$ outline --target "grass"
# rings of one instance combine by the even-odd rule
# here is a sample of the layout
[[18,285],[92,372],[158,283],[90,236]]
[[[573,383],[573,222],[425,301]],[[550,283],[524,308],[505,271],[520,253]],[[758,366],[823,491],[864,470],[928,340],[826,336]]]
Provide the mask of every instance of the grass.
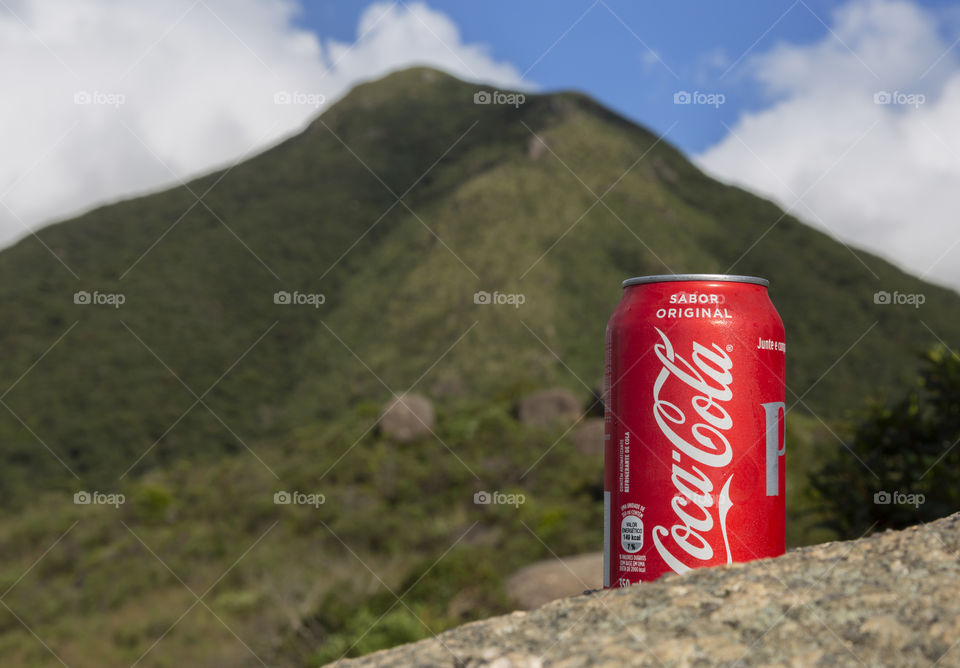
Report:
[[[201,466],[185,461],[118,487],[127,500],[121,507],[76,505],[63,493],[44,493],[0,527],[0,588],[11,590],[4,600],[15,614],[0,609],[0,652],[7,662],[25,666],[48,665],[53,657],[23,625],[29,625],[68,665],[128,665],[146,653],[144,665],[259,665],[255,655],[271,665],[315,665],[421,638],[463,622],[513,610],[502,583],[518,568],[537,560],[600,549],[602,533],[602,461],[579,453],[560,428],[542,429],[523,426],[512,417],[512,401],[502,400],[442,413],[434,436],[400,445],[370,432],[359,441],[357,456],[345,458],[321,479],[326,462],[316,455],[335,447],[345,447],[369,426],[370,411],[361,407],[344,415],[317,441],[313,435],[287,443],[277,468],[282,484],[248,454]],[[798,544],[832,537],[805,524],[804,473],[817,461],[815,423],[791,416],[788,446],[789,543]],[[473,493],[482,489],[524,493],[527,501],[519,507],[474,505]],[[323,493],[326,501],[320,506],[274,505],[273,496],[279,490]]]

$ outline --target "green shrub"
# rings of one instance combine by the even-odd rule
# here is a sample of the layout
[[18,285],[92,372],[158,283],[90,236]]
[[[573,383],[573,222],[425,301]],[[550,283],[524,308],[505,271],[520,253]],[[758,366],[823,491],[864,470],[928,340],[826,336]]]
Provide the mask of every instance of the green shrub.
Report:
[[960,448],[956,447],[960,437],[960,358],[939,347],[924,356],[924,364],[918,384],[892,405],[874,405],[854,429],[852,440],[812,476],[813,494],[821,506],[821,523],[846,537],[856,537],[869,530],[896,529],[938,518],[960,509],[960,489],[955,482],[960,468]]

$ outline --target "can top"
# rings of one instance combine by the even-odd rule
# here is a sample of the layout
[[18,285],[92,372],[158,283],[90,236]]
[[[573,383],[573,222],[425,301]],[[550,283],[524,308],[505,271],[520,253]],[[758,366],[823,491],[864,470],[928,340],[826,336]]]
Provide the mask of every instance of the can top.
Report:
[[761,285],[765,287],[769,287],[769,281],[763,278],[741,275],[715,274],[667,274],[665,275],[656,275],[631,278],[623,281],[621,286],[624,288],[629,286],[652,283],[686,281],[713,281],[728,282],[751,283]]

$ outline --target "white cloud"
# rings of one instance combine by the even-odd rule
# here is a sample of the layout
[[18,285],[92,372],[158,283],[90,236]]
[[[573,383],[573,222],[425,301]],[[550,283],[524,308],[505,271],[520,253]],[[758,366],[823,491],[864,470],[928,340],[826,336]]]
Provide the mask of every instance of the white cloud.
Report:
[[[452,20],[420,3],[371,5],[360,17],[356,43],[321,42],[315,34],[294,25],[298,5],[291,0],[167,0],[160,2],[113,0],[8,0],[0,8],[0,123],[0,243],[7,243],[40,224],[101,202],[171,184],[256,151],[297,130],[355,84],[415,64],[428,64],[464,78],[506,87],[530,87],[512,65],[495,61],[481,45],[465,44]],[[275,104],[277,92],[289,93],[292,104]]]
[[[743,115],[725,138],[695,159],[709,173],[775,199],[797,217],[834,234],[848,243],[867,248],[926,278],[960,288],[960,124],[960,69],[955,48],[941,34],[936,16],[912,3],[893,0],[852,0],[833,14],[830,34],[810,46],[780,45],[749,59],[744,68],[773,100],[767,108]],[[891,104],[875,104],[875,95],[884,91],[894,98]]]

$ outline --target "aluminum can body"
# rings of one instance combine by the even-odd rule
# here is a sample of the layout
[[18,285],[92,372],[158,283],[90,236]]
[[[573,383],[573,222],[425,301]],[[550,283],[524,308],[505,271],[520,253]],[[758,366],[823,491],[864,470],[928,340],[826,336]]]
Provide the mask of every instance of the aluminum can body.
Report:
[[785,551],[785,338],[783,324],[767,293],[767,281],[749,276],[703,275],[644,277],[624,281],[623,297],[607,325],[605,386],[604,587],[621,587],[696,568],[777,556]]

